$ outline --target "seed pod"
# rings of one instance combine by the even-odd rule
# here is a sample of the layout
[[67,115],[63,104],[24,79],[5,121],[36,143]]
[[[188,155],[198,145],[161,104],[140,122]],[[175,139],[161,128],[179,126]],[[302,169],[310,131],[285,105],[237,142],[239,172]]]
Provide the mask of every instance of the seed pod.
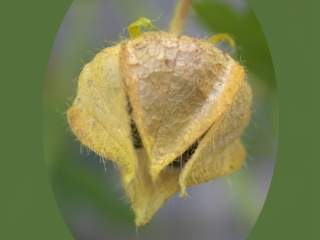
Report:
[[133,39],[122,42],[113,47],[102,50],[82,71],[79,78],[77,97],[68,111],[68,119],[70,127],[81,143],[85,145],[106,159],[115,161],[121,173],[124,188],[131,202],[136,218],[136,225],[145,225],[168,198],[178,191],[185,195],[188,186],[202,183],[231,173],[240,168],[245,158],[245,150],[240,141],[241,134],[249,122],[252,97],[250,88],[245,79],[245,71],[236,61],[207,41],[184,36],[178,36],[165,32],[147,32]]

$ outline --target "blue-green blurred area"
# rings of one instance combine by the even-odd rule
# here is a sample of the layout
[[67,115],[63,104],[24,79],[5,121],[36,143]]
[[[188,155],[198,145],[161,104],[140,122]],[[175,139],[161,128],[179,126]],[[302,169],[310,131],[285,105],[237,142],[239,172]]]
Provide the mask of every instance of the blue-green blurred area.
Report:
[[75,0],[65,17],[56,38],[48,66],[47,78],[44,87],[44,142],[46,159],[58,205],[65,220],[76,239],[145,239],[174,239],[233,240],[244,239],[255,222],[263,206],[271,180],[275,157],[277,141],[277,119],[276,88],[271,60],[264,35],[255,17],[244,0],[223,1],[213,0],[194,0],[193,9],[186,25],[185,34],[200,38],[206,38],[217,32],[227,32],[233,36],[237,44],[236,51],[227,50],[247,68],[249,81],[254,91],[254,104],[252,121],[244,136],[244,141],[249,154],[245,167],[236,174],[194,187],[189,190],[190,197],[184,199],[177,197],[170,199],[146,227],[137,230],[133,224],[133,216],[127,199],[122,189],[116,167],[109,161],[104,161],[80,144],[72,134],[67,124],[65,113],[75,96],[78,76],[84,64],[92,59],[101,49],[112,45],[127,36],[126,26],[141,16],[150,18],[159,29],[165,30],[169,22],[175,4],[174,0],[89,0]]

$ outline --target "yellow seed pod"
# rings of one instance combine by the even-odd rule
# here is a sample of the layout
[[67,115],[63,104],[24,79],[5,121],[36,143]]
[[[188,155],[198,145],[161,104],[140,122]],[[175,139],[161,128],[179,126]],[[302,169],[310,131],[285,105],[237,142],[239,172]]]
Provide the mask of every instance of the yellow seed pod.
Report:
[[209,181],[218,177],[228,175],[241,167],[246,155],[245,150],[241,143],[240,138],[250,118],[252,96],[250,87],[246,81],[244,68],[226,53],[220,50],[210,41],[158,31],[141,33],[134,25],[132,38],[99,52],[93,60],[84,67],[79,77],[77,95],[67,114],[70,127],[80,142],[104,158],[113,161],[118,165],[123,182],[123,186],[130,200],[136,217],[135,222],[138,226],[146,224],[167,199],[177,192],[185,196],[187,187]]

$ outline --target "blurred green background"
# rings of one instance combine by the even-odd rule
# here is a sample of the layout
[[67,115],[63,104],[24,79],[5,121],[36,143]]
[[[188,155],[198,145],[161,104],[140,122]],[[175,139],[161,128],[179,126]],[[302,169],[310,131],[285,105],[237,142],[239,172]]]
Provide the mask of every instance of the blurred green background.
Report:
[[248,69],[248,79],[252,86],[254,94],[254,110],[251,123],[244,136],[244,141],[249,154],[246,165],[242,170],[232,176],[219,179],[190,189],[190,197],[186,199],[173,198],[168,201],[147,227],[137,230],[133,224],[133,216],[117,175],[117,171],[111,162],[103,162],[98,156],[79,144],[71,132],[67,124],[65,114],[75,95],[77,78],[84,64],[91,60],[98,51],[127,36],[126,27],[132,22],[142,16],[150,18],[159,29],[166,29],[175,5],[175,0],[138,0],[134,1],[124,0],[75,0],[66,15],[58,32],[49,62],[44,91],[44,126],[45,154],[58,206],[75,239],[191,239],[215,239],[222,240],[245,239],[256,220],[263,206],[272,176],[277,143],[277,114],[276,89],[272,63],[263,33],[253,13],[249,9],[245,0],[222,1],[214,0],[202,0],[194,1],[193,8],[186,26],[185,34],[196,37],[205,38],[217,32],[227,32],[232,34],[237,44],[237,50],[230,53]]

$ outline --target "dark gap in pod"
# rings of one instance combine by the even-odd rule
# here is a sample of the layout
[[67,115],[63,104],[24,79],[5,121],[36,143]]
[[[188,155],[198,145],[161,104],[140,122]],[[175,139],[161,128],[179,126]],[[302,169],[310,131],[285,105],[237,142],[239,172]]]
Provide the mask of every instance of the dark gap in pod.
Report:
[[200,142],[203,138],[206,135],[207,131],[200,137],[188,148],[178,157],[172,162],[167,166],[169,167],[178,168],[182,169],[185,165],[191,158],[197,149]]
[[128,104],[128,112],[130,119],[131,132],[133,143],[134,148],[136,149],[143,148],[143,144],[139,133],[136,125],[133,119],[132,112],[132,107],[130,103],[129,99],[127,100]]

